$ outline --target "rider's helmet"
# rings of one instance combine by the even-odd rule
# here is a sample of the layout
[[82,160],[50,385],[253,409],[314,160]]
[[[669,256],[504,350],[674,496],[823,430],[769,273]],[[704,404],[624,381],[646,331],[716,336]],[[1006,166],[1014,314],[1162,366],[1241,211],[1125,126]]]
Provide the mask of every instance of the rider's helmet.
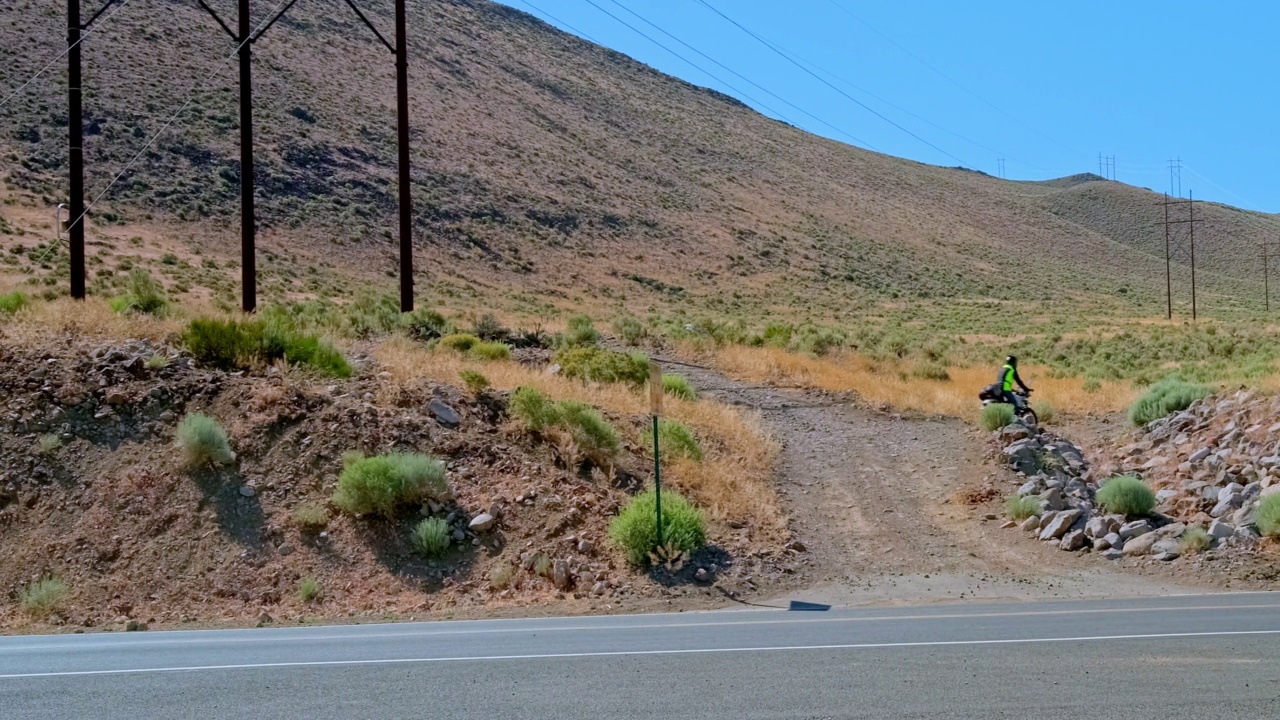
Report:
[[1007,364],[1016,368],[1017,366],[1017,360],[1016,356],[1011,355],[1006,357],[1006,362]]

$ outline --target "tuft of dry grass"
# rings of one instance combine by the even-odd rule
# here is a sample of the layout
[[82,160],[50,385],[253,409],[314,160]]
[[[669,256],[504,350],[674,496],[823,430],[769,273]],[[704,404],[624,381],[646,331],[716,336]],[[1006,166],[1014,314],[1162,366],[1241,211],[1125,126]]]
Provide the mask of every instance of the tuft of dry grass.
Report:
[[[707,400],[689,401],[669,396],[665,400],[666,415],[695,429],[700,437],[707,438],[704,462],[672,462],[663,478],[688,495],[714,519],[751,521],[760,531],[782,533],[786,524],[770,481],[780,446],[764,429],[758,414]],[[591,404],[612,415],[626,417],[645,416],[648,411],[648,398],[641,390],[618,384],[594,385],[551,375],[507,361],[486,364],[486,375],[495,390],[510,390],[523,386],[535,388],[554,401],[568,400]],[[467,359],[455,353],[431,351],[406,339],[392,338],[375,349],[374,358],[392,374],[392,381],[407,386],[417,384],[423,377],[450,383],[466,367]]]
[[63,298],[48,302],[32,303],[5,326],[6,340],[23,345],[30,345],[46,342],[51,335],[59,335],[111,341],[127,338],[144,338],[158,342],[181,330],[182,324],[179,318],[158,318],[149,315],[116,313],[105,299],[91,297],[81,301]]
[[[901,409],[957,417],[971,421],[978,406],[977,393],[994,379],[995,368],[947,368],[948,380],[911,377],[906,366],[881,365],[854,353],[847,352],[816,358],[767,347],[728,346],[715,354],[716,365],[733,376],[748,381],[834,391],[853,391],[866,401],[887,404]],[[1049,402],[1060,411],[1078,412],[1097,411],[1109,412],[1123,410],[1139,394],[1128,383],[1103,383],[1100,392],[1085,392],[1081,378],[1058,379],[1047,377],[1043,368],[1028,366],[1020,372],[1035,391],[1035,398]]]

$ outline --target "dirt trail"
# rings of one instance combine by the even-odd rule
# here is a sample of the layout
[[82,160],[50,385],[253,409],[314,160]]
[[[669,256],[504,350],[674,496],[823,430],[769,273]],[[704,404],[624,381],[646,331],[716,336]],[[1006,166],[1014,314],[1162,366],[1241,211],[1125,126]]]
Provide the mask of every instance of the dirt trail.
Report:
[[999,529],[1000,521],[978,522],[984,512],[998,512],[997,505],[977,510],[957,498],[963,491],[981,487],[989,475],[1006,472],[984,461],[984,436],[957,420],[880,412],[827,394],[747,385],[701,367],[679,367],[703,395],[758,410],[770,431],[784,444],[777,482],[795,535],[807,548],[795,581],[783,597],[843,605],[943,601],[973,598],[1014,599],[1141,596],[1205,591],[1162,573],[1140,573],[1103,564],[1099,558],[1067,553],[1031,541],[1015,531]]

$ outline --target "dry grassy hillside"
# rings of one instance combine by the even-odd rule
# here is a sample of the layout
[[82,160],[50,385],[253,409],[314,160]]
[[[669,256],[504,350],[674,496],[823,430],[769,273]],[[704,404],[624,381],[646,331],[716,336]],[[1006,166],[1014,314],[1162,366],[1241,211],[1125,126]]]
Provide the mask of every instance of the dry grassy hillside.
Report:
[[[1106,299],[1137,315],[1157,312],[1163,299],[1163,235],[1151,193],[1085,176],[1042,184],[1007,182],[969,171],[933,167],[852,148],[764,118],[731,98],[673,79],[616,53],[565,34],[517,11],[484,0],[414,3],[411,71],[416,216],[424,287],[459,304],[469,299],[522,314],[549,314],[572,304],[643,311],[688,305],[729,315],[777,314],[835,320],[882,302],[918,298],[1000,298],[1038,302]],[[393,60],[345,6],[301,3],[256,46],[255,72],[264,284],[267,297],[345,296],[373,277],[391,285],[395,201]],[[160,270],[178,292],[232,299],[239,168],[234,66],[231,62],[94,211],[97,290],[104,291],[123,268],[173,255]],[[129,4],[85,43],[88,186],[95,195],[232,50],[231,43],[192,2]],[[4,241],[10,284],[60,272],[57,258],[26,250],[49,239],[51,208],[65,193],[64,80],[55,70],[0,112]],[[1276,217],[1205,207],[1216,223],[1205,228],[1206,304],[1229,310],[1261,283],[1242,264],[1258,241],[1280,230]],[[63,21],[57,9],[35,0],[13,0],[0,9],[0,89],[16,87],[58,51]],[[365,3],[379,26],[391,30],[388,0]],[[221,0],[214,7],[230,19],[234,4]],[[265,18],[270,3],[258,1],[255,19]]]

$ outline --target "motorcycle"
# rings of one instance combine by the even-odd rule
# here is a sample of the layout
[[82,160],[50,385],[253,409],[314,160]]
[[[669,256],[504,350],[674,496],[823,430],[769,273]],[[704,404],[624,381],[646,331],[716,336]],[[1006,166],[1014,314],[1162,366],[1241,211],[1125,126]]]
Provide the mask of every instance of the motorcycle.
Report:
[[[1015,397],[1014,412],[1015,416],[1026,424],[1034,427],[1038,425],[1038,418],[1034,410],[1030,407],[1029,400],[1030,391],[1025,393],[1015,390],[1011,392]],[[1000,384],[993,384],[983,388],[979,395],[982,408],[992,404],[1005,404]]]

